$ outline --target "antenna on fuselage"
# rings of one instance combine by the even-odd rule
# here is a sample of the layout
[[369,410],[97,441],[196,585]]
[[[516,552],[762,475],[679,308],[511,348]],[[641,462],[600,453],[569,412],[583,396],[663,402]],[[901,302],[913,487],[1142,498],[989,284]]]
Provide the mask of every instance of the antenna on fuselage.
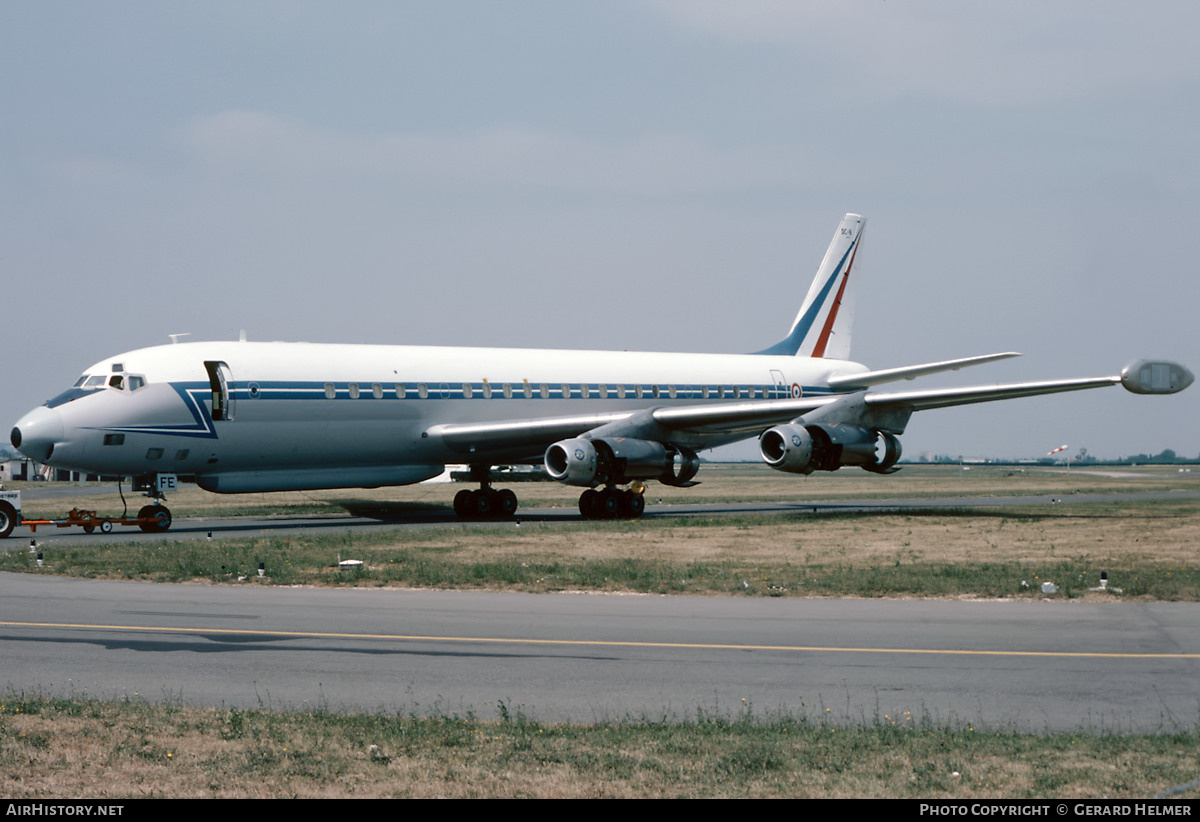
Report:
[[177,344],[180,337],[189,336],[191,332],[181,332],[179,333],[168,334],[173,344]]

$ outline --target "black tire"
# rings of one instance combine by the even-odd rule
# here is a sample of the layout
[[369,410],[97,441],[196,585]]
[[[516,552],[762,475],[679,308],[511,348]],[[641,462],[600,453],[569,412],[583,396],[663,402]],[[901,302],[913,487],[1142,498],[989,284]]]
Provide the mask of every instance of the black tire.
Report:
[[514,516],[518,508],[518,499],[515,493],[509,489],[504,489],[496,493],[495,508],[495,516],[503,518],[510,518]]
[[627,492],[622,500],[622,512],[625,517],[631,519],[636,519],[643,515],[645,508],[645,500],[643,495],[633,492]]
[[6,538],[10,535],[18,521],[18,516],[14,507],[6,501],[0,501],[0,538]]
[[581,515],[585,519],[593,519],[597,517],[599,505],[599,493],[594,489],[588,489],[583,492],[579,499],[579,507]]
[[471,492],[471,516],[483,519],[489,518],[493,514],[495,506],[495,501],[492,493],[487,490],[480,489]]
[[83,530],[86,534],[92,534],[95,530],[96,525],[92,524],[86,524],[82,526]]
[[457,516],[461,518],[466,518],[472,515],[472,506],[471,499],[472,491],[468,489],[462,489],[455,495],[453,505],[454,510]]
[[597,515],[599,518],[610,519],[619,518],[622,508],[622,492],[616,489],[607,489],[599,493],[597,504]]
[[139,526],[146,533],[160,533],[165,532],[169,529],[172,522],[171,512],[165,506],[157,505],[146,505],[138,512]]

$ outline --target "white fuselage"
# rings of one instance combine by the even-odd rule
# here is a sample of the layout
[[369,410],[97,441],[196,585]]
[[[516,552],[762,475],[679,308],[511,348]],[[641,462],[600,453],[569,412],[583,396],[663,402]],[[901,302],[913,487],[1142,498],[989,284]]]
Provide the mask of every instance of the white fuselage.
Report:
[[[321,472],[327,484],[296,483],[300,487],[405,484],[438,474],[445,463],[538,462],[549,442],[499,452],[462,455],[428,432],[433,426],[535,419],[824,394],[829,377],[865,372],[864,366],[846,361],[785,356],[235,342],[177,344],[137,350],[103,360],[86,371],[82,386],[34,411],[21,422],[26,441],[41,435],[54,444],[44,463],[95,473],[126,475],[166,473],[203,477],[251,472]],[[703,448],[719,445],[740,437],[704,439]]]

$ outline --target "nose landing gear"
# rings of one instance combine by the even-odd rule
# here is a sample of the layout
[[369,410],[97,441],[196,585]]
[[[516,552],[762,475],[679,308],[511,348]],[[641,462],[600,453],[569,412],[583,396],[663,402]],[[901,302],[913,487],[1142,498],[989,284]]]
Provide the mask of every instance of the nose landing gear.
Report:
[[165,491],[176,489],[179,484],[175,474],[159,474],[153,475],[134,477],[131,489],[142,492],[154,502],[144,506],[138,511],[137,524],[142,531],[148,533],[163,533],[169,529],[173,521],[171,513],[164,503],[166,499]]
[[157,501],[153,504],[144,506],[139,510],[137,519],[139,527],[143,532],[152,533],[159,533],[166,532],[172,524],[172,515],[168,508]]

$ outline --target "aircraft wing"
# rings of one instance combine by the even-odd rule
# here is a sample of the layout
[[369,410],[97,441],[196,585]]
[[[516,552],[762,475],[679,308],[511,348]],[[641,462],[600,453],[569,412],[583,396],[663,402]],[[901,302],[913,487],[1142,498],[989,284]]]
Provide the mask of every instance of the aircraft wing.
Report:
[[[434,425],[425,432],[466,457],[517,462],[538,462],[547,447],[560,440],[581,436],[656,440],[697,449],[711,448],[759,434],[772,426],[800,420],[858,424],[902,434],[910,414],[914,411],[1119,385],[1134,393],[1153,394],[1176,393],[1191,384],[1193,377],[1189,370],[1175,363],[1143,360],[1128,365],[1118,376],[897,392],[877,392],[865,389],[843,393],[792,399],[762,400],[649,408],[637,410],[508,421]],[[906,379],[919,370],[929,373],[1008,356],[1001,355],[869,373],[868,382],[879,382],[886,373],[889,380]]]
[[870,408],[897,408],[915,411],[1046,394],[1081,390],[1120,384],[1133,393],[1144,394],[1167,394],[1181,391],[1193,382],[1193,376],[1188,369],[1174,362],[1139,360],[1129,365],[1118,375],[1094,378],[1020,383],[1001,385],[938,389],[915,391],[867,393],[862,400]]

